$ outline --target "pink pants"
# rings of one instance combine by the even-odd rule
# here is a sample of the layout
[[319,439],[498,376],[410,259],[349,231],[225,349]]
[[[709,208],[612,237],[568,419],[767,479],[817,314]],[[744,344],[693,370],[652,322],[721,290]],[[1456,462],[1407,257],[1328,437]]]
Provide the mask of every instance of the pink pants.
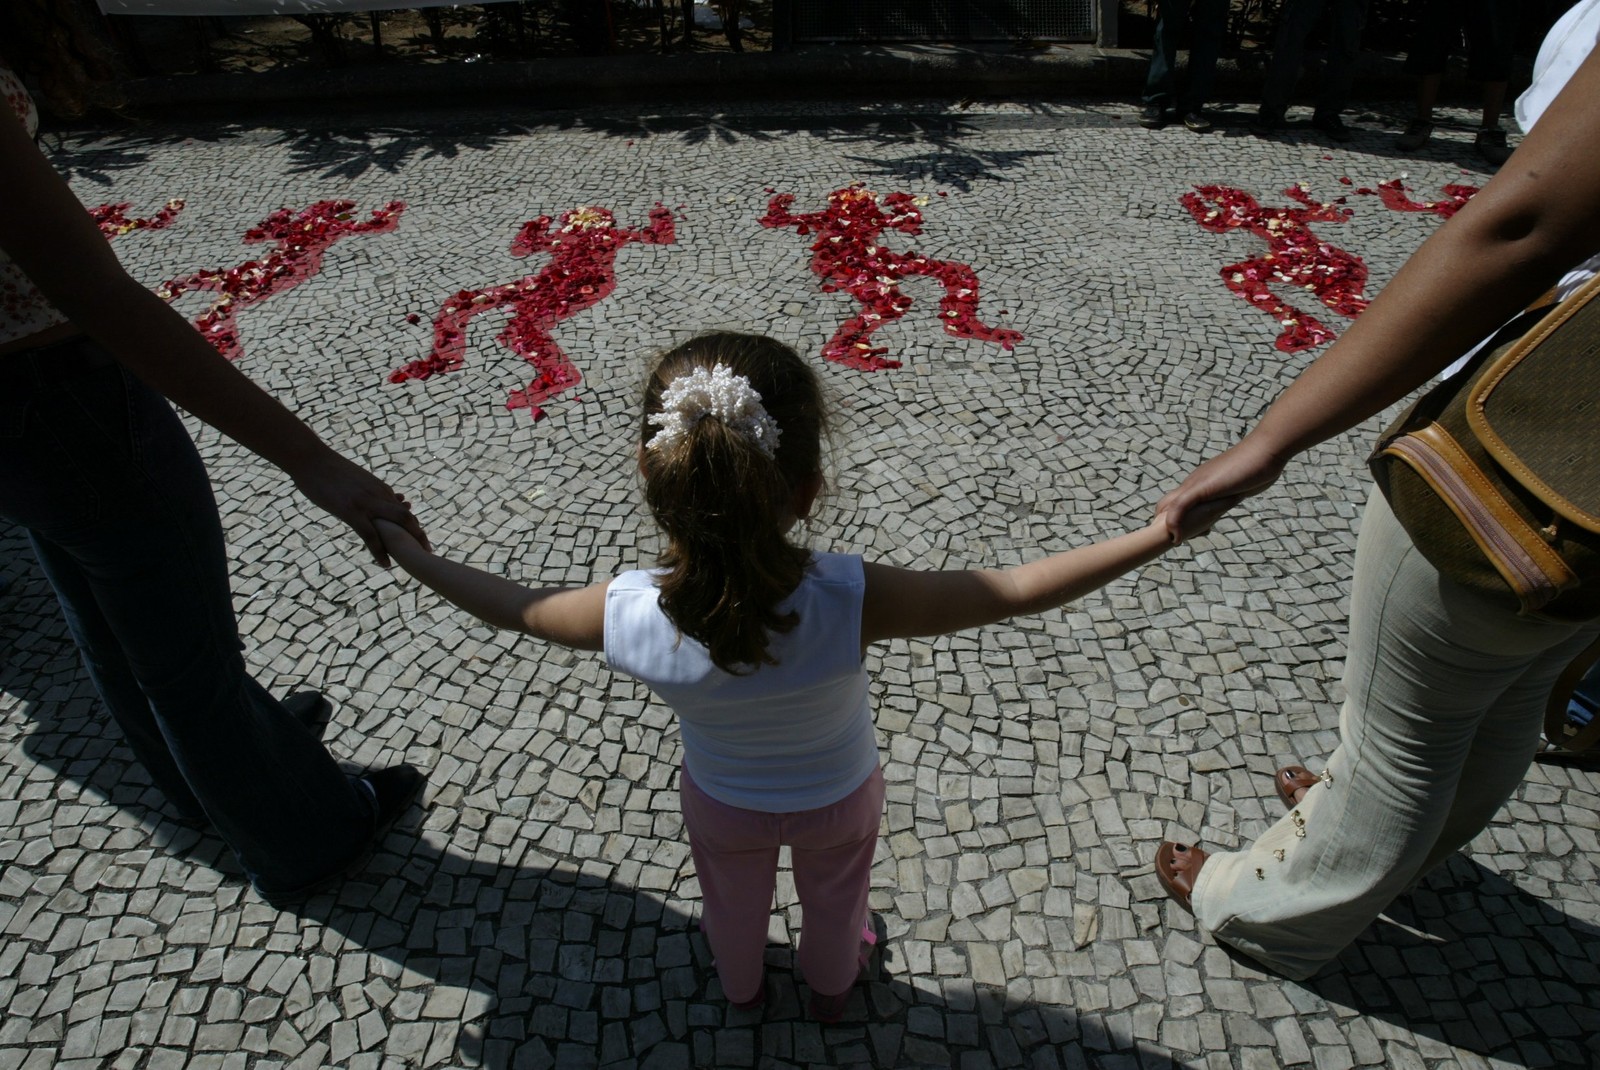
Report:
[[772,908],[780,845],[790,846],[794,879],[803,914],[799,961],[807,983],[816,994],[833,995],[847,991],[857,979],[862,931],[866,921],[870,869],[884,807],[885,787],[881,769],[876,769],[860,786],[842,800],[822,808],[788,813],[769,813],[728,806],[703,793],[684,766],[681,773],[681,805],[703,897],[702,925],[712,950],[725,996],[735,1003],[754,999],[761,987],[766,936]]

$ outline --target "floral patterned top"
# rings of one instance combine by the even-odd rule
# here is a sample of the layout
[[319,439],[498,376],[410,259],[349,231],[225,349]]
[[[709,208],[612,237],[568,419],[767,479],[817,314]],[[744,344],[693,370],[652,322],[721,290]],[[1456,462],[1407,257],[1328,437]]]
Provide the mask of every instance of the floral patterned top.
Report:
[[[0,250],[0,343],[10,342],[67,322],[67,317],[56,309],[40,294],[26,274]],[[16,74],[4,66],[0,66],[0,92],[9,108],[24,125],[30,137],[37,133],[38,115],[34,102]]]

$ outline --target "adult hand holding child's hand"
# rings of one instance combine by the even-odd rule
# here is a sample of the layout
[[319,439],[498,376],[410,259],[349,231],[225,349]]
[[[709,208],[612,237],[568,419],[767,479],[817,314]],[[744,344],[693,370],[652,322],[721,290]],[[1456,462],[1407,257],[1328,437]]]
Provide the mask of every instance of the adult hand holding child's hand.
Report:
[[404,566],[404,559],[408,554],[425,553],[431,552],[429,547],[417,538],[414,531],[386,519],[379,518],[375,522],[375,527],[384,549],[396,558]]
[[350,526],[362,540],[378,565],[388,568],[390,559],[375,524],[387,522],[400,528],[424,548],[428,547],[427,537],[405,499],[375,475],[331,449],[309,462],[295,466],[290,473],[298,489],[311,501]]
[[1168,493],[1157,504],[1157,515],[1165,520],[1170,539],[1176,544],[1207,531],[1221,515],[1245,499],[1271,486],[1281,474],[1287,460],[1258,447],[1247,438],[1230,449],[1208,460],[1194,470],[1178,488]]

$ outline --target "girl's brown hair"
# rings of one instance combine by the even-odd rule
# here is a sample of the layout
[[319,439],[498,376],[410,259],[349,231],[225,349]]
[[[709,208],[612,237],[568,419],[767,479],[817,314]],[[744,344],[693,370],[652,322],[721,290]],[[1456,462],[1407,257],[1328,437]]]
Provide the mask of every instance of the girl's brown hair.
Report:
[[[659,563],[666,573],[659,581],[660,605],[676,628],[707,646],[712,662],[729,673],[743,673],[777,661],[768,653],[769,634],[788,632],[798,623],[798,613],[778,614],[777,605],[800,585],[810,554],[788,540],[795,492],[821,474],[821,445],[826,427],[820,384],[812,368],[791,348],[765,336],[722,332],[703,334],[663,354],[647,384],[640,427],[641,460],[646,500],[668,543]],[[700,368],[710,371],[720,364],[748,380],[781,433],[773,456],[767,456],[749,434],[708,415],[671,444],[645,447],[657,430],[650,418],[662,411],[662,393],[679,377]]]

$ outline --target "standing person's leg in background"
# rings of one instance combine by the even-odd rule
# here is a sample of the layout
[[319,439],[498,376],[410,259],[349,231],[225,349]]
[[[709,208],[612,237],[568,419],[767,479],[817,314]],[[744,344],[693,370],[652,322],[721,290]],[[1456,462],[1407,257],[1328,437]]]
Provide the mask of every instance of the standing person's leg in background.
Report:
[[1204,111],[1209,102],[1226,29],[1229,9],[1228,0],[1195,0],[1189,12],[1190,47],[1185,86],[1178,98],[1178,109],[1184,126],[1195,133],[1209,132],[1214,124]]
[[1365,22],[1367,0],[1329,0],[1328,10],[1330,23],[1327,59],[1313,117],[1313,126],[1336,141],[1348,141],[1352,135],[1344,123],[1341,114],[1350,99],[1356,66],[1361,52],[1361,32]]
[[1481,124],[1475,138],[1475,151],[1487,162],[1499,167],[1511,153],[1500,122],[1509,78],[1516,14],[1515,6],[1500,0],[1430,0],[1420,20],[1417,37],[1406,59],[1407,71],[1419,77],[1414,116],[1395,144],[1402,151],[1416,151],[1429,141],[1434,128],[1433,115],[1452,43],[1464,29],[1468,56],[1468,79],[1483,84]]
[[1265,73],[1261,103],[1252,128],[1258,132],[1267,132],[1284,127],[1287,108],[1300,74],[1306,42],[1322,14],[1326,0],[1286,0],[1280,11],[1278,29],[1274,39],[1272,55]]
[[1149,67],[1145,85],[1139,122],[1145,128],[1158,129],[1167,123],[1167,113],[1177,107],[1175,88],[1175,69],[1179,40],[1189,19],[1189,0],[1158,0]]
[[90,343],[82,340],[12,357],[12,391],[27,396],[23,416],[0,429],[0,515],[28,529],[101,696],[162,791],[188,818],[210,822],[235,852],[257,890],[271,902],[292,902],[358,862],[380,825],[397,815],[421,786],[421,775],[406,765],[375,773],[358,783],[343,773],[319,742],[247,675],[229,592],[226,549],[208,478],[190,438],[168,404]]
[[1472,0],[1466,5],[1465,28],[1468,57],[1467,79],[1482,83],[1483,91],[1480,127],[1475,136],[1474,147],[1479,156],[1496,168],[1508,159],[1511,152],[1501,120],[1510,75],[1519,6],[1509,0]]
[[1419,15],[1415,33],[1405,60],[1405,71],[1418,79],[1413,118],[1396,142],[1396,147],[1403,151],[1413,151],[1424,146],[1433,132],[1433,112],[1453,39],[1459,32],[1462,6],[1455,0],[1428,0]]
[[[1141,126],[1155,130],[1165,125],[1169,112],[1174,112],[1188,129],[1200,134],[1212,130],[1213,124],[1204,112],[1210,93],[1226,27],[1229,0],[1159,0],[1150,64],[1147,76],[1139,121]],[[1189,35],[1189,55],[1183,90],[1177,90],[1175,70],[1179,39],[1186,31]]]

